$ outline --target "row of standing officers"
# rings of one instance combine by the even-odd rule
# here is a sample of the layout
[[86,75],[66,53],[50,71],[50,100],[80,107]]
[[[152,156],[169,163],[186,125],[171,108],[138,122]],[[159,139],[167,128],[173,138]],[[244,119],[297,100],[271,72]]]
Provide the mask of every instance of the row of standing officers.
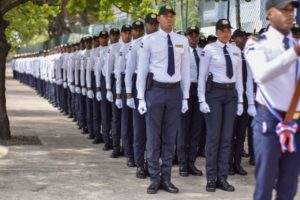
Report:
[[[195,165],[198,150],[200,144],[205,144],[206,163],[207,191],[214,192],[218,188],[227,191],[235,191],[234,187],[228,183],[227,178],[229,173],[248,174],[241,166],[241,161],[247,129],[250,134],[249,125],[252,117],[256,115],[254,99],[255,87],[250,69],[245,60],[244,49],[248,35],[245,31],[238,29],[232,34],[230,21],[221,18],[216,24],[217,41],[207,45],[203,48],[199,48],[199,28],[189,27],[185,36],[173,32],[173,28],[175,12],[170,6],[161,6],[158,15],[151,13],[145,17],[145,24],[141,21],[136,21],[131,25],[123,25],[121,29],[113,28],[109,31],[101,31],[99,36],[83,38],[80,42],[41,53],[20,56],[14,60],[14,76],[24,82],[36,88],[38,92],[60,108],[63,113],[74,119],[85,134],[89,132],[89,137],[96,144],[104,141],[103,151],[113,149],[111,158],[119,157],[123,150],[127,160],[127,167],[137,167],[136,177],[145,179],[148,173],[151,181],[146,193],[155,193],[161,188],[172,193],[178,193],[178,189],[171,181],[171,172],[175,145],[179,166],[180,176],[196,175],[201,177],[202,173]],[[231,38],[235,40],[235,45],[230,42]]]

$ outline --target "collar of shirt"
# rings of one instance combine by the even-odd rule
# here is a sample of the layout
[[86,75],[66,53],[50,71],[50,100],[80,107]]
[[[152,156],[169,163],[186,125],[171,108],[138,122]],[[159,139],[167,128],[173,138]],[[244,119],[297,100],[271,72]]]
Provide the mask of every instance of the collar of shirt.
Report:
[[159,29],[159,32],[161,36],[167,39],[167,35],[169,34],[171,37],[172,39],[172,35],[175,33],[172,31],[168,33],[166,32],[161,29]]
[[228,47],[230,43],[228,42],[225,44],[218,40],[217,39],[216,44],[222,48],[224,48],[225,45],[227,45],[227,47]]
[[[270,26],[268,30],[267,35],[270,37],[272,37],[272,39],[275,39],[281,42],[284,40],[285,36],[277,30],[271,26]],[[291,40],[292,42],[293,38],[291,33],[289,33],[286,37]]]

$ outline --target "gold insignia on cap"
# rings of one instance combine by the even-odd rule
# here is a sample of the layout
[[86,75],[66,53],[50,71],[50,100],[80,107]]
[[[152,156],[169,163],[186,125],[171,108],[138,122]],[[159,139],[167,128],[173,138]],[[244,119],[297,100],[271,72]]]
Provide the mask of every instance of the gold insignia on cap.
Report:
[[241,28],[240,30],[243,32],[245,32],[245,30]]
[[102,34],[105,34],[105,31],[102,31]]
[[194,30],[197,28],[193,26],[192,25],[191,29]]
[[170,9],[168,10],[172,9],[168,4],[166,7],[166,9]]
[[142,24],[138,21],[137,20],[136,25],[140,25]]
[[117,28],[112,29],[115,31],[117,31]]
[[125,25],[126,28],[130,28],[130,26],[129,25]]
[[228,20],[222,20],[222,24],[227,25],[229,24]]
[[299,28],[300,26],[297,24],[294,25],[295,28]]
[[154,18],[152,19],[156,18],[156,15],[155,14],[151,14],[151,18]]

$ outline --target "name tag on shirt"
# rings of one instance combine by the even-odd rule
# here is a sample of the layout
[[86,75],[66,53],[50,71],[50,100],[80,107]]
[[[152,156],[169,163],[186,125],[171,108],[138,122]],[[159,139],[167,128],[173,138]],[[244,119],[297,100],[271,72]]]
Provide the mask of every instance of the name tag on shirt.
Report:
[[181,44],[175,44],[175,47],[178,48],[183,48],[183,45]]
[[239,54],[237,53],[233,53],[233,55],[239,57]]

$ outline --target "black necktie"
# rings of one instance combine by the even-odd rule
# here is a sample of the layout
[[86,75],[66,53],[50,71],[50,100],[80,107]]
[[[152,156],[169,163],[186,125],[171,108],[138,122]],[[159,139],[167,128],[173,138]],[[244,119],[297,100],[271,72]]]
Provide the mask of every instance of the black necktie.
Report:
[[226,62],[226,74],[229,79],[231,79],[233,75],[233,69],[232,62],[229,52],[227,50],[227,46],[226,44],[223,48],[223,50]]
[[195,47],[193,50],[193,53],[194,55],[197,68],[197,78],[199,74],[199,65],[200,59],[196,49]]
[[247,77],[247,67],[246,60],[244,56],[244,53],[242,53],[241,57],[242,55],[242,69],[243,81],[244,91],[246,91],[246,87]]
[[167,35],[168,41],[168,67],[167,72],[171,77],[175,72],[174,56],[174,51],[172,42],[169,34]]
[[290,47],[289,43],[289,39],[286,37],[284,37],[283,41],[285,50],[289,49]]

